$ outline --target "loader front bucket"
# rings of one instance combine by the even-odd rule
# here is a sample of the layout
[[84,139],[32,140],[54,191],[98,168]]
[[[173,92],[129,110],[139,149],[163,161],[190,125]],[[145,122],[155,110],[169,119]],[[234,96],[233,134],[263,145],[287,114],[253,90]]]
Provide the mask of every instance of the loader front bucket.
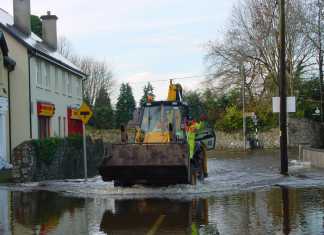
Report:
[[188,155],[188,148],[186,144],[177,144],[170,143],[166,144],[114,144],[106,148],[105,153],[105,157],[99,167],[99,172],[104,181],[108,181],[123,182],[127,184],[135,184],[135,183],[159,185],[185,183],[189,183],[190,179],[189,175],[190,169],[190,163]]

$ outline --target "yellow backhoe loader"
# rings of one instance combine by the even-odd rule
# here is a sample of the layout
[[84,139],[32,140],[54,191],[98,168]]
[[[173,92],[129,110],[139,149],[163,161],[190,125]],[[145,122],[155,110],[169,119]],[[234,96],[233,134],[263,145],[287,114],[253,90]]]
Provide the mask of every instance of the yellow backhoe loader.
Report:
[[166,185],[175,184],[196,184],[197,178],[202,179],[207,176],[207,160],[206,151],[215,147],[215,136],[213,130],[205,127],[197,131],[195,148],[194,153],[192,158],[190,158],[186,127],[190,118],[188,105],[182,99],[182,88],[180,84],[175,84],[171,81],[169,86],[168,97],[166,101],[153,101],[149,96],[147,102],[140,110],[137,119],[138,127],[136,128],[135,143],[105,145],[105,156],[99,168],[99,172],[104,181],[114,181],[115,186],[130,186],[134,184]]

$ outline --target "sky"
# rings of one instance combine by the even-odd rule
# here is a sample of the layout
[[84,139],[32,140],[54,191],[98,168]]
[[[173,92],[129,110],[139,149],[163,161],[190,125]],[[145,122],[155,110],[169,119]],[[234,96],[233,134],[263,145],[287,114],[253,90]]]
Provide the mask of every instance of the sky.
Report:
[[[188,77],[200,75],[198,77],[178,80],[186,90],[194,90],[200,87],[204,74],[208,73],[204,57],[206,53],[205,45],[210,40],[220,39],[228,22],[233,6],[239,0],[122,0],[31,0],[31,13],[37,15],[43,15],[49,10],[58,17],[58,34],[67,38],[71,43],[75,52],[80,55],[93,57],[100,60],[105,60],[112,69],[116,86],[113,92],[113,101],[118,96],[119,86],[121,82],[129,82],[133,89],[134,95],[137,101],[141,98],[143,87],[148,81],[152,82],[158,100],[166,98],[167,94],[168,81],[160,81],[175,78]],[[12,14],[12,0],[1,0],[0,7]]]

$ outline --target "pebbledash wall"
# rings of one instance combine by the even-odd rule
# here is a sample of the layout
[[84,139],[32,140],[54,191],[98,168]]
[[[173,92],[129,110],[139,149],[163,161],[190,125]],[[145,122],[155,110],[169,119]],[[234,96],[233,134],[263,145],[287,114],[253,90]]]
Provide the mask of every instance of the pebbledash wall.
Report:
[[[55,148],[54,154],[49,159],[39,155],[39,148],[37,148],[36,142],[32,140],[24,142],[14,149],[13,158],[13,162],[12,181],[17,183],[24,182],[33,182],[49,180],[72,179],[79,179],[84,177],[84,164],[81,138],[77,139],[71,139],[67,138],[65,139],[60,139],[59,142]],[[104,149],[102,140],[92,140],[91,138],[87,138],[87,151],[88,177],[93,177],[99,174],[97,168],[103,157],[103,149]]]
[[[289,118],[288,131],[289,147],[298,147],[299,144],[303,144],[310,145],[315,147],[324,146],[324,125],[317,122],[306,119],[299,119]],[[244,148],[243,143],[243,136],[242,132],[228,133],[216,131],[216,149],[221,150],[231,149],[235,150],[239,150]],[[260,132],[258,136],[260,144],[265,148],[280,148],[280,143],[279,136],[280,132],[278,128],[275,128],[265,132]]]

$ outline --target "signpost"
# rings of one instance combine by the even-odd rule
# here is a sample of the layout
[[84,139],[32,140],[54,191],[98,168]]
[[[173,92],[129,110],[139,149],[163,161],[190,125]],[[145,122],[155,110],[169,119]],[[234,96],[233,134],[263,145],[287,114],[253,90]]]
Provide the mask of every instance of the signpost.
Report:
[[88,122],[92,116],[93,114],[93,113],[90,108],[87,104],[83,102],[77,113],[79,117],[83,124],[83,147],[84,159],[84,163],[85,181],[87,181],[87,161],[86,144],[86,129],[85,127]]
[[[286,109],[287,113],[295,113],[296,111],[296,97],[294,96],[290,96],[292,97],[286,97]],[[276,113],[280,113],[280,97],[272,97],[273,112]],[[287,127],[286,125],[287,131],[287,141],[289,145],[289,130],[288,126],[289,120],[289,115],[287,115]],[[279,121],[279,125],[280,127],[280,123]]]

